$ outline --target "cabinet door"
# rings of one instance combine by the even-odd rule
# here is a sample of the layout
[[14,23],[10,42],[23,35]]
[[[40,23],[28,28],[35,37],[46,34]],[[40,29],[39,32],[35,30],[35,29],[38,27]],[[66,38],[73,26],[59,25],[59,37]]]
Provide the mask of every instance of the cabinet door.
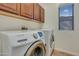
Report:
[[36,20],[40,21],[40,5],[36,3],[34,5],[34,20]]
[[12,13],[17,14],[21,13],[20,12],[20,4],[16,3],[0,3],[0,10]]
[[21,6],[21,15],[25,17],[27,17],[33,19],[33,5],[35,4],[31,3],[22,3]]
[[41,15],[40,14],[41,17],[41,22],[44,22],[45,18],[45,15],[44,8],[41,7],[40,9],[41,13],[40,11]]

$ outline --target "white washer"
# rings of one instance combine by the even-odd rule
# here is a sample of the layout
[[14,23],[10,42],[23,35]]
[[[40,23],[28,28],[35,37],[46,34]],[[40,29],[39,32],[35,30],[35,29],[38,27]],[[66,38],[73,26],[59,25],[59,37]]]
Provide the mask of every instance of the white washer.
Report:
[[45,38],[46,48],[47,53],[45,54],[49,56],[52,55],[52,54],[54,50],[55,42],[54,41],[54,37],[53,30],[51,29],[42,29],[45,34]]
[[46,50],[45,45],[44,36],[42,31],[1,31],[0,34],[0,55],[3,56],[28,56],[26,55],[31,56],[41,56],[39,55],[43,56],[46,55]]

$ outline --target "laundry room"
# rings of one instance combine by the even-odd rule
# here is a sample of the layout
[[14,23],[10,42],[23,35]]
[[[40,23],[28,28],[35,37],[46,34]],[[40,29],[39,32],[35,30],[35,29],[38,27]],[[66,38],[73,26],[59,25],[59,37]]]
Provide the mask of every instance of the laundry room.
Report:
[[[7,3],[0,3],[0,32],[1,33],[6,34],[3,36],[0,34],[0,38],[1,38],[0,43],[0,56],[5,56],[5,55],[9,56],[16,55],[14,56],[18,55],[27,56],[25,55],[37,56],[44,55],[49,56],[47,55],[54,56],[78,56],[79,54],[79,49],[78,44],[79,46],[79,39],[78,41],[79,35],[79,25],[78,27],[79,21],[79,3],[73,3],[72,12],[72,16],[73,22],[71,23],[71,20],[70,23],[72,24],[71,29],[70,27],[66,28],[65,27],[61,28],[60,25],[61,25],[59,19],[60,21],[60,12],[62,11],[59,11],[64,9],[60,8],[62,9],[58,9],[62,6],[67,5],[72,5],[72,3],[13,3],[15,4],[9,3],[11,4]],[[5,49],[9,49],[7,50],[6,50],[3,48],[7,46],[2,47],[2,43],[3,45],[5,44],[3,43],[7,44],[9,43],[4,43],[7,42],[6,40],[1,40],[4,39],[9,39],[7,38],[10,34],[11,37],[10,38],[14,39],[14,42],[13,42],[12,40],[10,44],[13,44],[11,45],[9,45],[14,47],[13,51],[12,52],[14,53],[9,52],[8,50],[12,50],[8,48]],[[43,37],[43,34],[49,36],[47,37],[52,36],[53,33],[53,38],[52,38],[54,42],[54,44],[50,44],[49,40],[51,39],[49,38],[47,42],[45,39],[47,38]],[[48,32],[47,33],[47,34],[43,32],[45,29],[45,31],[50,31]],[[49,45],[53,47],[53,48],[52,50],[49,46]],[[4,31],[10,31],[9,34],[6,32]],[[25,41],[29,40],[27,41],[31,43],[29,44]],[[25,36],[25,37],[20,34],[26,35],[28,36]],[[24,48],[23,49],[21,44],[23,44]],[[44,45],[46,46],[46,45],[49,47],[45,48]],[[34,48],[36,49],[30,49],[30,47]],[[68,23],[67,25],[65,21],[65,25],[68,26]],[[8,35],[8,36],[4,38],[4,36],[7,35]],[[17,39],[15,40],[14,37],[15,35],[15,38],[19,38]],[[27,46],[24,44],[27,43]],[[65,11],[68,13],[66,9]],[[40,40],[40,39],[44,39],[44,40]],[[21,51],[21,49],[23,50],[25,51]],[[23,40],[20,39],[23,38]],[[36,38],[37,40],[37,41],[35,40]],[[17,40],[17,42],[15,42],[15,41]],[[30,42],[33,41],[33,43]],[[67,14],[66,17],[68,16]],[[31,35],[32,37],[29,36]],[[48,43],[49,41],[49,44],[46,43]],[[4,42],[2,41],[6,41]],[[40,41],[44,41],[42,42]],[[8,45],[7,47],[9,47]],[[49,50],[51,49],[51,51]],[[50,34],[51,32],[51,35]],[[30,40],[31,39],[33,40]],[[26,48],[27,47],[29,48]],[[42,54],[43,53],[45,54]],[[44,44],[43,43],[44,42]]]

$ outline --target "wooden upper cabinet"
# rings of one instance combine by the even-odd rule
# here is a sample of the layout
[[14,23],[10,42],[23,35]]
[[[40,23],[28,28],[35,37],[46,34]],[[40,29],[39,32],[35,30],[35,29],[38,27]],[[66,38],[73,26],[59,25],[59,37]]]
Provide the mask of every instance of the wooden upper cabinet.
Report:
[[34,5],[34,20],[36,20],[40,21],[40,5],[36,3]]
[[10,13],[20,15],[18,16],[22,16],[26,18],[33,19],[37,21],[44,22],[44,9],[37,3],[0,3],[0,10],[2,10],[2,11]]
[[12,13],[16,14],[20,14],[20,4],[16,3],[0,3],[0,10]]
[[45,13],[44,8],[40,7],[40,11],[41,15],[40,14],[41,20],[41,22],[44,22],[45,18]]
[[27,17],[33,19],[33,8],[34,4],[32,3],[21,3],[21,14],[22,16]]

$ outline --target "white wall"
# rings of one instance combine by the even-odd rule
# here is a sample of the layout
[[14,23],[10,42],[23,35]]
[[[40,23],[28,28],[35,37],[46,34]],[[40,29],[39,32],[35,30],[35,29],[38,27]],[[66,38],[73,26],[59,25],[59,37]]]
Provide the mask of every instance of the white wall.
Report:
[[53,29],[51,28],[55,29],[56,25],[55,23],[54,25],[56,18],[56,11],[55,13],[56,9],[56,4],[54,3],[42,3],[44,4],[40,4],[45,10],[45,22],[42,28],[48,28]]
[[59,31],[58,28],[58,20],[59,22],[58,15],[58,6],[61,4],[55,4],[51,3],[53,4],[49,3],[51,4],[41,4],[45,9],[45,22],[43,28],[47,28],[47,29],[51,28],[49,29],[53,28],[55,37],[55,48],[61,50],[72,53],[72,54],[79,55],[79,46],[78,48],[79,42],[79,4],[75,4],[74,7],[74,31]]
[[[56,48],[58,48],[58,49],[67,51],[77,55],[79,55],[79,46],[78,48],[79,42],[79,4],[74,4],[74,31],[60,31],[57,29],[58,27],[57,23],[58,25],[58,19],[57,19],[56,23],[57,27],[55,31],[55,36]],[[58,18],[58,10],[57,11],[56,14],[57,12],[56,18]],[[58,9],[59,4],[58,6],[57,4],[57,9]]]
[[0,30],[20,30],[22,26],[24,26],[30,29],[38,29],[42,27],[42,24],[38,23],[39,22],[28,21],[21,19],[19,19],[11,17],[0,15]]

